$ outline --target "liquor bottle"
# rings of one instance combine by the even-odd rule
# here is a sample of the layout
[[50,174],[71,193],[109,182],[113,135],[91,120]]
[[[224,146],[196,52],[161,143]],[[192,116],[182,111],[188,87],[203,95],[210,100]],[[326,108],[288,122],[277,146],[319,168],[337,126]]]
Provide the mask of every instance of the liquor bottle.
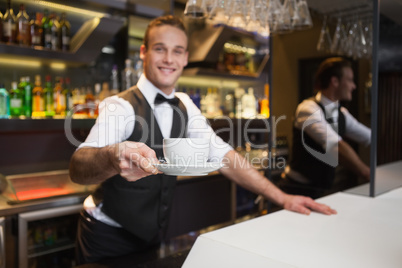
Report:
[[70,85],[71,83],[70,79],[71,78],[67,77],[65,79],[65,85],[63,90],[63,94],[65,99],[66,105],[66,113],[67,115],[71,115],[73,112],[73,106],[74,108],[73,101],[73,97]]
[[60,50],[61,48],[61,44],[60,25],[57,16],[53,12],[50,17],[51,43],[51,49],[54,50]]
[[95,117],[95,109],[96,111],[95,102],[95,98],[92,92],[92,91],[91,87],[88,86],[86,90],[85,101],[86,109],[86,113],[88,117],[93,118]]
[[12,7],[11,9],[11,4],[10,0],[7,0],[7,9],[3,17],[3,42],[9,43],[15,43],[16,39],[16,19]]
[[31,21],[30,32],[31,30],[31,46],[33,47],[37,46],[38,47],[43,47],[43,43],[44,43],[43,39],[43,35],[42,22],[43,14],[38,12],[36,14],[36,19]]
[[110,95],[114,95],[119,93],[119,88],[118,73],[118,69],[117,65],[113,65],[111,79],[111,83],[112,87],[111,90]]
[[13,81],[11,84],[11,90],[9,91],[10,99],[10,116],[15,116],[17,117],[23,114],[23,110],[24,96],[23,91],[20,90],[16,81]]
[[110,96],[109,83],[107,82],[103,82],[102,85],[102,89],[99,95],[99,100],[102,101],[106,98]]
[[17,25],[16,30],[17,36],[16,38],[17,44],[26,46],[30,46],[30,23],[28,14],[26,12],[24,4],[20,4],[20,9],[18,15],[17,13],[16,22]]
[[54,110],[56,115],[65,115],[66,108],[66,104],[65,97],[63,94],[63,79],[60,77],[56,77],[55,81],[55,85],[53,91],[53,96]]
[[52,84],[50,75],[47,75],[45,78],[44,96],[45,104],[45,112],[46,116],[53,116],[54,114],[54,100]]
[[5,119],[10,117],[10,99],[8,91],[5,89],[4,84],[0,84],[0,119]]
[[18,84],[18,88],[22,94],[23,95],[22,98],[23,102],[22,100],[22,105],[23,109],[21,114],[19,115],[25,115],[25,91],[26,81],[26,77],[21,77],[20,79],[20,83]]
[[254,91],[252,87],[251,86],[248,90],[248,93],[243,95],[241,100],[242,104],[242,117],[245,118],[251,118],[255,117],[257,112],[256,101],[254,94]]
[[209,87],[207,90],[207,93],[205,97],[206,113],[206,117],[209,118],[213,118],[215,114],[215,108],[214,97],[213,93],[212,88]]
[[30,117],[32,116],[32,89],[33,87],[30,81],[30,77],[28,76],[25,77],[24,96],[24,110],[25,116]]
[[244,89],[242,88],[236,88],[235,91],[235,117],[238,118],[242,118],[242,113],[243,109],[242,104],[242,97],[244,94]]
[[94,116],[97,117],[99,113],[98,112],[98,108],[100,101],[101,85],[100,83],[96,83],[94,87],[94,105],[95,107]]
[[66,14],[64,11],[61,16],[60,25],[61,43],[61,49],[64,51],[69,51],[70,49],[70,32],[71,26],[69,22],[66,18]]
[[132,66],[132,62],[131,59],[126,59],[125,64],[125,68],[122,72],[122,91],[123,91],[129,88],[134,85],[134,79],[135,71]]
[[49,14],[47,9],[45,9],[44,12],[41,25],[43,30],[42,33],[43,39],[42,37],[44,47],[50,49],[52,45],[52,39]]
[[200,103],[201,99],[200,94],[200,89],[196,89],[195,93],[191,95],[193,96],[191,98],[193,102],[199,109],[200,107]]
[[264,87],[264,96],[263,98],[260,102],[260,114],[267,118],[269,118],[270,114],[269,103],[269,85],[267,82]]
[[33,98],[32,103],[32,110],[33,116],[43,116],[42,113],[44,113],[45,109],[44,93],[43,89],[41,85],[41,77],[40,75],[36,75],[35,78],[35,86],[32,91]]

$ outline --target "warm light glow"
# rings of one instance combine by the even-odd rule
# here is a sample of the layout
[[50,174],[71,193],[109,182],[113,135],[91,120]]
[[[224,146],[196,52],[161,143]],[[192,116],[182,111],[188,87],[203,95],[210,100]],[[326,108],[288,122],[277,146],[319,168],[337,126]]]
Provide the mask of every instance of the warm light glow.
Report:
[[240,53],[244,53],[252,55],[254,55],[256,54],[256,50],[252,48],[250,48],[243,46],[235,44],[229,43],[225,43],[224,46],[225,50],[229,51],[227,52]]
[[201,87],[214,87],[221,88],[219,87],[230,88],[235,88],[239,87],[239,82],[235,81],[231,81],[226,79],[216,79],[199,76],[191,76],[189,77],[185,76],[181,76],[178,81],[178,85],[183,85]]
[[17,65],[27,67],[32,67],[34,68],[42,66],[40,61],[30,60],[21,60],[9,58],[0,58],[0,64],[9,65]]
[[62,63],[50,63],[50,68],[55,69],[61,70],[66,69],[66,64]]
[[72,12],[90,16],[97,17],[102,17],[106,16],[106,14],[89,10],[82,9],[64,5],[60,4],[53,3],[45,1],[37,1],[38,4],[54,9],[58,9],[68,13]]

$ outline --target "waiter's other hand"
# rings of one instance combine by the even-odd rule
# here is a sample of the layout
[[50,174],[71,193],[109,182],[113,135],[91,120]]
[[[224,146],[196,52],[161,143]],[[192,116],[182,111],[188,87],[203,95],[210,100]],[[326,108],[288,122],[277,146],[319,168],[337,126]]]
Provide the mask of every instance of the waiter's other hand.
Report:
[[118,167],[115,167],[120,171],[120,175],[129,181],[135,181],[139,179],[153,174],[157,174],[158,170],[153,164],[159,163],[156,157],[155,151],[143,143],[137,142],[126,141],[118,144],[115,148],[115,153],[118,159]]
[[304,196],[292,195],[290,195],[286,194],[284,205],[285,209],[303,214],[308,215],[313,211],[314,211],[327,215],[337,214],[337,211],[324,204],[319,203],[315,202],[312,198]]

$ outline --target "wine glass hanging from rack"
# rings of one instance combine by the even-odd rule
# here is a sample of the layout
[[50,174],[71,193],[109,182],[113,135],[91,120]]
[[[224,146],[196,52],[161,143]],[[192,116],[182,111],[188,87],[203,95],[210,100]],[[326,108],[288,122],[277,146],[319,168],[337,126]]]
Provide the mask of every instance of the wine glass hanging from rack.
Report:
[[266,38],[271,34],[279,34],[292,32],[293,30],[310,29],[313,25],[309,9],[306,0],[188,0],[184,12],[185,17],[194,19],[205,20],[209,23],[215,25],[224,25],[256,34]]

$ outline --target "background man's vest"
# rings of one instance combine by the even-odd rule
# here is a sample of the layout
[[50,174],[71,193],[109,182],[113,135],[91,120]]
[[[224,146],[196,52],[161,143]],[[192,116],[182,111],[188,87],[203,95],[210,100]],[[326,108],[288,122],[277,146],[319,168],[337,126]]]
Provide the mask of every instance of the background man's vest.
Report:
[[[312,182],[312,185],[322,189],[328,189],[332,186],[335,176],[335,168],[318,159],[306,150],[305,145],[323,154],[326,152],[323,147],[316,142],[305,132],[302,134],[302,130],[296,128],[293,123],[293,140],[292,157],[290,163],[291,169],[300,173]],[[338,107],[338,134],[343,138],[345,131],[345,116],[340,110],[341,106]],[[309,99],[316,102],[322,110],[327,123],[332,124],[333,122],[332,118],[327,118],[324,106],[313,97]],[[303,136],[305,140],[302,140]]]

